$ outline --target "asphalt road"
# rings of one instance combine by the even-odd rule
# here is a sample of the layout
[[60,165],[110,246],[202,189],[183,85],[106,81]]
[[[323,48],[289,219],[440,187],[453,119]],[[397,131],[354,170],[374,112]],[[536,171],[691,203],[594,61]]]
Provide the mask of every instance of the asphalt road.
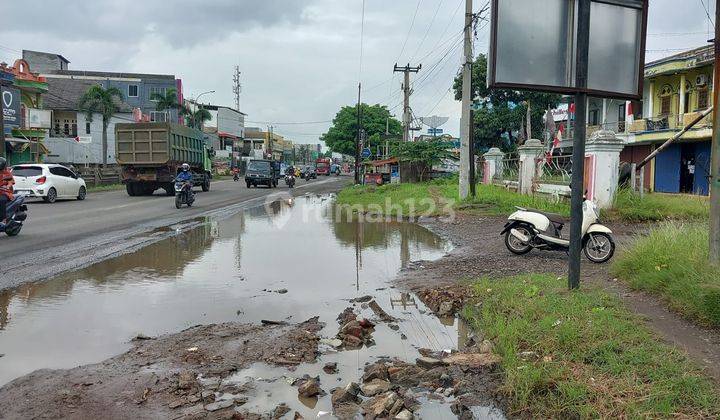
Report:
[[213,182],[209,193],[197,192],[196,201],[191,208],[175,209],[174,198],[166,196],[159,191],[153,196],[129,197],[124,190],[90,193],[85,201],[60,201],[48,205],[40,200],[29,200],[28,205],[28,218],[20,235],[12,238],[0,233],[0,290],[30,281],[39,280],[135,249],[169,234],[174,230],[184,228],[204,221],[204,217],[220,210],[262,205],[268,195],[280,192],[289,192],[296,196],[309,192],[320,193],[336,191],[349,181],[348,177],[323,177],[309,182],[299,179],[295,189],[288,189],[282,181],[278,188],[270,189],[261,187],[248,189],[242,181],[222,180]]

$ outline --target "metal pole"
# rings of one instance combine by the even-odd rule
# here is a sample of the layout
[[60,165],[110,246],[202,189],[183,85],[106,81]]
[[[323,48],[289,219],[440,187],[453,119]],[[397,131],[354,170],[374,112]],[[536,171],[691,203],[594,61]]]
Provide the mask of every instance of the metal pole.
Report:
[[[575,96],[575,120],[572,161],[570,224],[568,285],[570,289],[578,289],[580,282],[582,237],[582,227],[584,192],[584,169],[587,105],[587,94],[579,91]],[[576,87],[584,90],[587,86],[588,59],[590,22],[590,0],[579,0],[577,13],[578,25],[576,68]]]
[[476,178],[475,155],[474,130],[474,125],[473,118],[474,114],[471,110],[470,115],[469,134],[470,132],[469,151],[470,156],[469,161],[469,183],[470,195],[475,198],[476,194]]
[[713,95],[713,131],[711,151],[710,192],[709,253],[711,263],[716,264],[720,264],[720,116],[717,108],[720,91],[718,87],[720,79],[720,0],[716,0],[715,32],[714,47],[714,72]]
[[472,21],[473,17],[472,12],[472,0],[466,0],[466,8],[464,24],[464,59],[462,79],[463,84],[462,93],[461,127],[460,134],[461,141],[460,160],[459,187],[459,193],[460,199],[468,198],[469,192],[471,162],[471,150],[470,146],[471,140],[471,109],[472,93],[471,84],[472,48],[471,39]]
[[[1,98],[0,99],[0,157],[6,158],[6,147],[5,143],[4,122],[4,104]],[[4,82],[0,81],[0,98],[2,96],[1,90],[2,91],[2,86],[6,86]]]
[[357,113],[357,134],[355,150],[355,184],[360,184],[360,154],[361,132],[361,83],[358,83],[358,90]]

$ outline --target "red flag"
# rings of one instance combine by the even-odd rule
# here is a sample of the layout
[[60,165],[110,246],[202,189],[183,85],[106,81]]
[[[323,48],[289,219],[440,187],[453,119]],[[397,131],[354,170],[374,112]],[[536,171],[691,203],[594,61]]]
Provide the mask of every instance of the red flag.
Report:
[[574,114],[575,112],[575,105],[574,103],[570,103],[569,106],[568,110],[570,114]]

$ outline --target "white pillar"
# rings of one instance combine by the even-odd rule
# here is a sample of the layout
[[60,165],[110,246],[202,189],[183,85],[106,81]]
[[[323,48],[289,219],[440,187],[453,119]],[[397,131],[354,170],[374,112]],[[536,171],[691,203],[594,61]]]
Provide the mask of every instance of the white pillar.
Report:
[[606,129],[607,119],[607,99],[603,98],[602,103],[602,129]]
[[488,184],[492,184],[494,178],[501,175],[502,167],[502,161],[504,154],[499,148],[493,147],[486,152],[483,156],[485,160],[485,164],[484,183]]
[[681,122],[682,120],[682,114],[686,113],[687,105],[685,102],[686,84],[686,77],[683,72],[680,77],[680,86],[679,93],[680,91],[679,106],[679,110],[678,114]]
[[593,189],[587,196],[591,196],[600,208],[608,208],[612,206],[615,194],[618,188],[619,174],[620,153],[624,147],[624,142],[617,137],[615,133],[611,131],[602,130],[596,132],[591,135],[586,144],[586,156],[594,156],[592,167],[588,169],[587,173],[589,174],[588,187]]
[[533,186],[534,182],[537,177],[537,159],[542,156],[543,156],[544,148],[539,139],[530,139],[525,142],[526,143],[518,148],[519,160],[519,182],[518,191],[522,194],[529,195],[533,193]]
[[654,81],[651,81],[649,85],[649,89],[648,108],[648,115],[643,117],[647,118],[651,118],[654,117]]

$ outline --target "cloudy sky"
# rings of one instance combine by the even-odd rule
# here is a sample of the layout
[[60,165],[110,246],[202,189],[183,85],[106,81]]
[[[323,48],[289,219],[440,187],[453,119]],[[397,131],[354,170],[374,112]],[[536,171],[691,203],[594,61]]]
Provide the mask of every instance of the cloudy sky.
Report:
[[[360,69],[360,44],[362,0],[146,0],[139,2],[116,0],[49,0],[29,3],[13,0],[3,2],[0,31],[0,60],[11,63],[26,49],[60,53],[71,61],[70,69],[174,74],[183,80],[187,98],[210,89],[217,92],[202,98],[221,105],[233,106],[232,73],[235,65],[240,65],[242,84],[241,109],[248,114],[248,126],[264,126],[273,121],[276,131],[299,142],[315,143],[340,107],[356,102],[358,79],[364,84],[363,102],[386,104],[399,118],[401,110],[400,76],[392,73],[393,63],[423,64],[421,72],[414,76],[414,89],[411,104],[416,116],[438,115],[451,117],[444,130],[458,134],[460,107],[448,90],[461,63],[461,36],[464,0],[365,0],[363,59]],[[651,60],[705,44],[712,31],[705,7],[714,18],[714,0],[650,0],[647,60]],[[487,29],[480,29],[474,48],[480,53],[487,50]],[[476,12],[485,4],[485,0],[475,0]]]

